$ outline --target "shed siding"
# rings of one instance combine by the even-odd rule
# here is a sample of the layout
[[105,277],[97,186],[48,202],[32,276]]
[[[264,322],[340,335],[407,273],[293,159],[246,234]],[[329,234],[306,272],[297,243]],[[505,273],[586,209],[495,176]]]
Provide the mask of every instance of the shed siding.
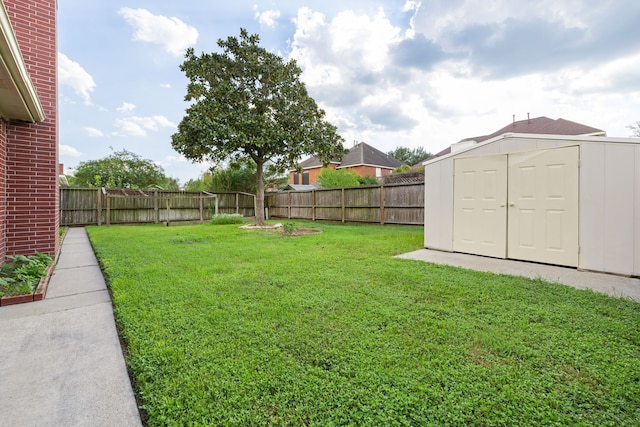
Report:
[[635,214],[634,217],[634,226],[635,230],[634,235],[634,275],[640,276],[640,146],[635,146],[635,158],[634,156],[635,163],[634,198],[635,198],[634,209]]
[[425,168],[425,247],[447,251],[453,251],[453,159],[449,158]]
[[618,146],[609,145],[605,146],[605,195],[604,204],[606,211],[605,222],[605,262],[604,271],[625,274],[632,274],[634,261],[633,254],[634,244],[633,240],[634,218],[633,206],[634,194],[633,182],[634,160],[634,147],[629,145],[622,145]]
[[605,247],[602,243],[605,239],[605,207],[602,202],[605,196],[605,172],[604,168],[605,148],[604,144],[586,144],[581,147],[580,173],[579,228],[580,249],[579,264],[580,268],[598,271],[604,271]]

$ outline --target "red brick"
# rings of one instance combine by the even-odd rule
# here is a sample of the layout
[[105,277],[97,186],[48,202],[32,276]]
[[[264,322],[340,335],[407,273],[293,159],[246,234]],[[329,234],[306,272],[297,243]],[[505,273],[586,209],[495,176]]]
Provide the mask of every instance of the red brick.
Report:
[[0,263],[6,254],[32,254],[35,250],[55,255],[58,249],[59,204],[57,182],[58,148],[57,126],[56,23],[56,0],[3,0],[23,56],[25,64],[44,110],[46,118],[44,122],[34,124],[1,122],[0,127],[0,198],[3,202],[0,208]]

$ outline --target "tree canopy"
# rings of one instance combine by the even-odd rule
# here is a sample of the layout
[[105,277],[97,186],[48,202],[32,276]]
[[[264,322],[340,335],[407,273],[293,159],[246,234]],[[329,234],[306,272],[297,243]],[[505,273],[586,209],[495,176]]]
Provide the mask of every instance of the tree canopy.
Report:
[[178,184],[176,180],[165,175],[163,168],[154,162],[124,149],[101,159],[82,162],[77,166],[73,178],[69,183],[75,187],[98,187],[121,188],[138,189],[154,187],[159,187],[166,190],[178,190]]
[[245,29],[241,29],[239,38],[233,37],[217,41],[222,53],[206,53],[196,56],[192,48],[187,50],[184,62],[180,67],[189,80],[185,100],[191,103],[172,138],[172,147],[192,161],[234,162],[250,160],[256,165],[256,224],[264,224],[264,190],[263,169],[267,162],[282,170],[295,166],[296,162],[304,155],[317,155],[323,163],[344,156],[343,138],[337,134],[337,128],[325,120],[325,113],[308,94],[305,85],[300,80],[301,70],[293,60],[286,62],[279,56],[259,46],[259,35],[249,35]]
[[[248,163],[250,164],[232,165],[226,168],[214,168],[207,172],[197,179],[189,180],[185,186],[185,190],[190,191],[231,192],[256,193],[255,182],[256,168],[254,163]],[[266,168],[264,182],[268,185],[280,186],[286,183],[287,178],[283,176],[277,171],[269,164]]]
[[635,137],[640,137],[640,121],[635,122],[635,123],[628,126],[626,127],[632,131],[632,136]]
[[412,149],[405,147],[400,146],[395,149],[386,153],[390,156],[394,158],[407,165],[412,166],[432,155],[421,147],[419,147]]

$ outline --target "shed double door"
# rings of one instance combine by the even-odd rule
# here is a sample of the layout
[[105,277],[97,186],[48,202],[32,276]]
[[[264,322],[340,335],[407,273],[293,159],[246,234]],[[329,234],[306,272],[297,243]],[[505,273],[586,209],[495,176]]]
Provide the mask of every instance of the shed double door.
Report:
[[454,251],[495,257],[516,259],[570,266],[578,266],[578,170],[579,148],[575,146],[539,151],[456,159],[454,169]]

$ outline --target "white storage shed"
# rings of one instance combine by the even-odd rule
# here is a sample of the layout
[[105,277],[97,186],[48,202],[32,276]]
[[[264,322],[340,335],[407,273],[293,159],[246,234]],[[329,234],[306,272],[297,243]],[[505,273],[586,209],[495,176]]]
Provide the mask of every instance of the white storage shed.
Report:
[[425,248],[545,263],[631,276],[640,276],[640,139],[587,136],[571,136],[524,134],[505,134],[475,145],[464,147],[447,155],[425,162]]

